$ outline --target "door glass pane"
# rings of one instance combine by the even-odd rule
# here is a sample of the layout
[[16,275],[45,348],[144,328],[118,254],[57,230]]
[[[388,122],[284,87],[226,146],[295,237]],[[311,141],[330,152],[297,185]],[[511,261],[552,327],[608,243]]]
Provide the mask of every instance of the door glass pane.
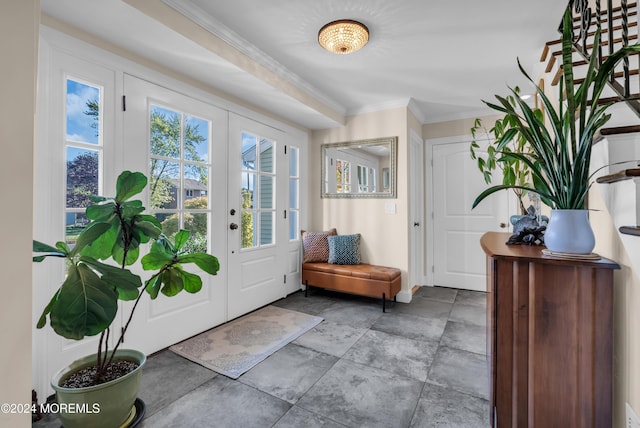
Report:
[[296,177],[299,175],[298,172],[298,155],[299,151],[298,148],[294,147],[290,147],[290,152],[289,157],[290,155],[289,168],[289,175],[292,177]]
[[184,159],[192,161],[205,162],[205,163],[209,161],[209,141],[208,137],[209,133],[209,122],[205,120],[189,116],[185,116],[185,150]]
[[290,209],[295,209],[299,208],[298,203],[298,179],[293,178],[291,179],[290,180],[290,186],[289,188],[290,192],[289,205]]
[[189,239],[183,248],[183,251],[188,252],[207,252],[208,246],[207,239],[208,221],[209,215],[206,213],[192,213],[186,212],[184,215],[184,223],[183,228],[192,232]]
[[79,234],[86,226],[89,222],[89,219],[81,212],[66,212],[65,242],[70,245],[75,243]]
[[183,209],[204,209],[208,208],[208,168],[205,166],[200,166],[189,164],[185,164],[183,194],[184,198]]
[[299,224],[298,217],[298,212],[296,211],[290,211],[289,216],[289,238],[290,240],[294,240],[298,239],[298,228],[299,230],[298,222]]
[[241,195],[242,207],[240,208],[247,209],[252,209],[254,206],[254,192],[257,174],[242,172],[242,182]]
[[244,170],[256,170],[257,144],[257,137],[253,135],[242,132],[242,164],[241,168]]
[[271,209],[275,208],[274,194],[275,195],[273,183],[274,183],[274,177],[270,176],[260,176],[260,208],[265,209]]
[[173,162],[161,159],[157,159],[151,158],[150,165],[151,177],[149,181],[150,203],[151,209],[174,209],[178,207],[179,200],[180,180],[180,164],[177,162]]
[[241,222],[242,244],[242,248],[250,248],[256,246],[256,237],[254,232],[256,229],[256,221],[254,211],[243,211],[241,215]]
[[77,142],[98,145],[101,127],[100,112],[100,88],[76,81],[72,79],[66,79],[66,140],[70,142]]
[[176,159],[180,157],[181,130],[181,113],[165,108],[152,105],[150,116],[150,151],[151,155]]
[[275,243],[273,239],[274,232],[273,228],[274,224],[274,212],[260,212],[260,245],[267,245]]
[[263,138],[260,142],[260,171],[264,173],[274,173],[274,155],[273,151],[274,149],[272,141]]

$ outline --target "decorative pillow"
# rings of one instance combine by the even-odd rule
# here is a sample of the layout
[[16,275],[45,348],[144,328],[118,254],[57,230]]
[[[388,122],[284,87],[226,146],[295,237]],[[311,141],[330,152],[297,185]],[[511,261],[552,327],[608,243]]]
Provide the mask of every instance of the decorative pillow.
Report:
[[355,234],[351,235],[344,235],[328,236],[329,253],[328,262],[334,264],[353,265],[361,263],[360,242],[361,234]]
[[303,251],[304,256],[303,258],[303,262],[327,262],[329,255],[328,236],[336,235],[336,229],[334,228],[328,231],[318,232],[312,232],[302,231]]

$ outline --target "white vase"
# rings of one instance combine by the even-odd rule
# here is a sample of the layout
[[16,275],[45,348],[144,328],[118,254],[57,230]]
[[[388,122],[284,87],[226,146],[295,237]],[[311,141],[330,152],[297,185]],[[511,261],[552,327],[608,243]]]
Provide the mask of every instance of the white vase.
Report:
[[548,249],[557,252],[580,254],[587,254],[591,253],[595,246],[595,238],[589,222],[587,210],[561,210],[557,209],[551,211],[550,219],[545,232],[544,239],[545,244]]

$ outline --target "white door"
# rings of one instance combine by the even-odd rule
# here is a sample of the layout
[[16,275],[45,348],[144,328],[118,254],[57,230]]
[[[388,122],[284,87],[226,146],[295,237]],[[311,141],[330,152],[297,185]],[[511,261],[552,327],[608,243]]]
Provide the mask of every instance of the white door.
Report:
[[[163,232],[170,237],[181,228],[191,230],[191,245],[199,250],[204,250],[218,257],[222,268],[216,277],[197,270],[196,265],[184,265],[188,271],[200,274],[203,280],[202,290],[194,295],[183,291],[176,296],[169,298],[161,294],[153,301],[146,297],[141,300],[125,340],[125,348],[129,342],[147,354],[161,349],[226,321],[226,280],[228,273],[225,269],[227,244],[225,207],[227,182],[226,158],[227,136],[227,112],[206,103],[125,74],[124,87],[126,99],[124,117],[124,169],[145,172],[150,179],[144,199],[145,205],[163,224]],[[126,304],[123,317],[127,316],[131,304]],[[140,271],[142,279],[148,278],[148,273]]]
[[285,214],[287,207],[289,174],[285,156],[284,133],[276,129],[240,116],[229,113],[229,182],[227,222],[228,226],[228,262],[229,269],[228,302],[229,320],[286,296],[285,279],[288,242],[288,224]]
[[[432,187],[433,232],[431,250],[433,256],[433,285],[473,290],[486,291],[486,266],[485,255],[479,244],[481,236],[488,231],[506,231],[509,216],[508,197],[507,191],[499,192],[489,197],[472,210],[472,204],[478,194],[488,187],[469,152],[469,141],[432,145]],[[500,174],[496,173],[494,178]]]
[[410,210],[409,226],[410,256],[410,286],[419,285],[423,285],[424,281],[425,250],[424,243],[424,232],[425,228],[424,219],[424,157],[423,142],[421,138],[412,132],[411,134],[409,150],[410,150],[409,190],[410,194],[409,198]]

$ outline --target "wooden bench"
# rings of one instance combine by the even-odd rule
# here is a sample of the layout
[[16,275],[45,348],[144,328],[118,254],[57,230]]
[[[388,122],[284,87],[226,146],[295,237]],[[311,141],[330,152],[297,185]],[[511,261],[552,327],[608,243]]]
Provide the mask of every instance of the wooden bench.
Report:
[[386,267],[367,264],[347,265],[341,265],[318,262],[307,262],[302,264],[302,281],[305,285],[305,298],[310,286],[382,299],[382,310],[386,313],[386,299],[393,298],[396,302],[396,296],[401,288],[401,271],[396,268]]

